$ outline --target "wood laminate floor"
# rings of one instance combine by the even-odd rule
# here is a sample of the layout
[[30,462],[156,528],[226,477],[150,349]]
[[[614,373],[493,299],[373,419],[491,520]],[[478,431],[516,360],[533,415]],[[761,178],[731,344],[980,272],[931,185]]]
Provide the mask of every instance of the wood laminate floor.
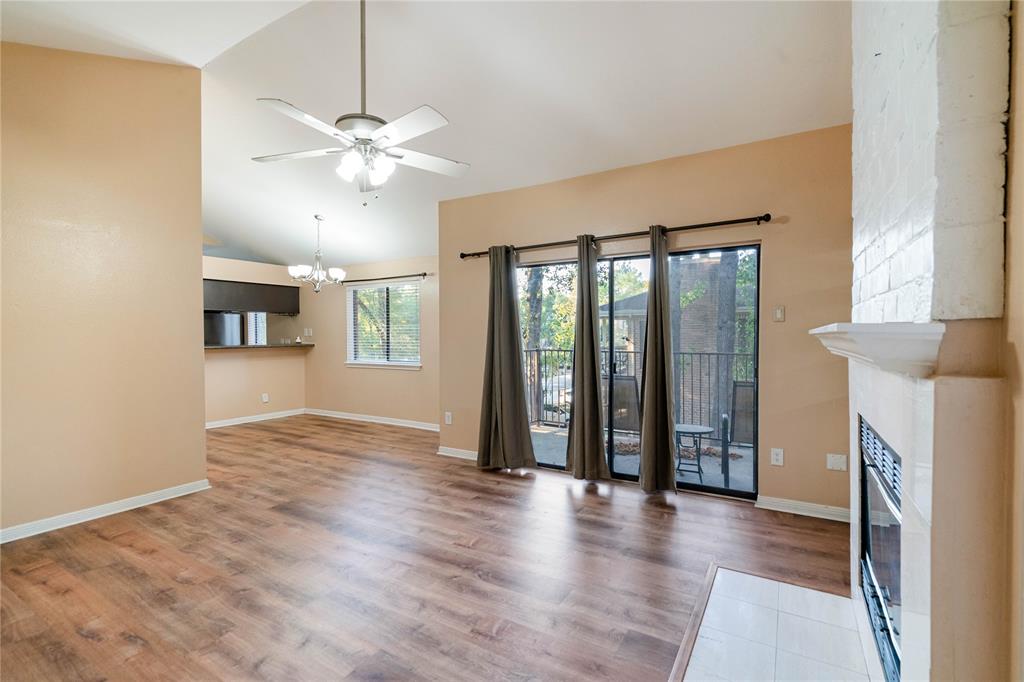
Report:
[[437,433],[307,416],[208,430],[209,490],[2,546],[0,673],[5,681],[43,679],[485,680],[490,679],[666,680],[711,560],[819,589],[848,595],[848,531],[844,524],[755,509],[748,503],[691,494],[645,496],[634,484],[589,485],[552,471],[484,473],[468,462],[437,456]]

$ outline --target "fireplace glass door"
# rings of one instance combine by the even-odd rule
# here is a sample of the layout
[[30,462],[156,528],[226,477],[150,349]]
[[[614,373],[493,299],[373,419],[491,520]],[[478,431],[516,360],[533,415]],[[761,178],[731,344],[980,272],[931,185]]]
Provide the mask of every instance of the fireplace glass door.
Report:
[[901,483],[901,459],[884,442],[865,421],[861,420],[861,498],[862,586],[878,648],[888,681],[898,680],[900,663],[901,599],[900,575]]

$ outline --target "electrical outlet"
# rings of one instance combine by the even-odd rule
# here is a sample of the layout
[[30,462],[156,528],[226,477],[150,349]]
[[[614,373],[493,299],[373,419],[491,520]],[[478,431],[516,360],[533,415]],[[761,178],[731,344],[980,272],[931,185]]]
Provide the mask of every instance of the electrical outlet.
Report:
[[784,466],[784,450],[781,448],[771,448],[771,464],[775,466]]
[[827,453],[826,458],[826,467],[828,470],[841,471],[847,471],[847,456],[842,454]]
[[452,412],[448,411],[447,410],[444,414],[444,420],[446,425],[452,425],[453,421],[453,419]]
[[269,403],[270,399],[269,394],[267,393],[262,393],[261,395],[261,399],[262,403]]
[[778,305],[773,308],[773,322],[785,322],[786,310],[784,305]]

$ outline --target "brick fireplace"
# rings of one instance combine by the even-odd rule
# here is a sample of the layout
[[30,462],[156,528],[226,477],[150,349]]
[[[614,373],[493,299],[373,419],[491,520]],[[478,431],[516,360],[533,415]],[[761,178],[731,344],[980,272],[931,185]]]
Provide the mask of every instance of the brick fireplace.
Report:
[[1005,130],[1009,80],[1008,2],[853,3],[853,279],[851,320],[812,330],[832,352],[850,358],[849,369],[852,584],[861,584],[859,423],[865,419],[902,459],[902,523],[900,529],[900,638],[902,679],[1005,679],[1008,672],[1000,647],[1006,606],[1004,381],[997,360],[1003,301]]

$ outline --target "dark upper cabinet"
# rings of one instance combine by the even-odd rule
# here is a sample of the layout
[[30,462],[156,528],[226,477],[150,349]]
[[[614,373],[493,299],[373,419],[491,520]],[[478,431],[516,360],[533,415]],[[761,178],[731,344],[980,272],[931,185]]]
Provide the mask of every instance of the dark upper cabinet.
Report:
[[299,288],[292,286],[272,285],[208,279],[203,279],[204,311],[247,311],[289,314],[299,314]]

